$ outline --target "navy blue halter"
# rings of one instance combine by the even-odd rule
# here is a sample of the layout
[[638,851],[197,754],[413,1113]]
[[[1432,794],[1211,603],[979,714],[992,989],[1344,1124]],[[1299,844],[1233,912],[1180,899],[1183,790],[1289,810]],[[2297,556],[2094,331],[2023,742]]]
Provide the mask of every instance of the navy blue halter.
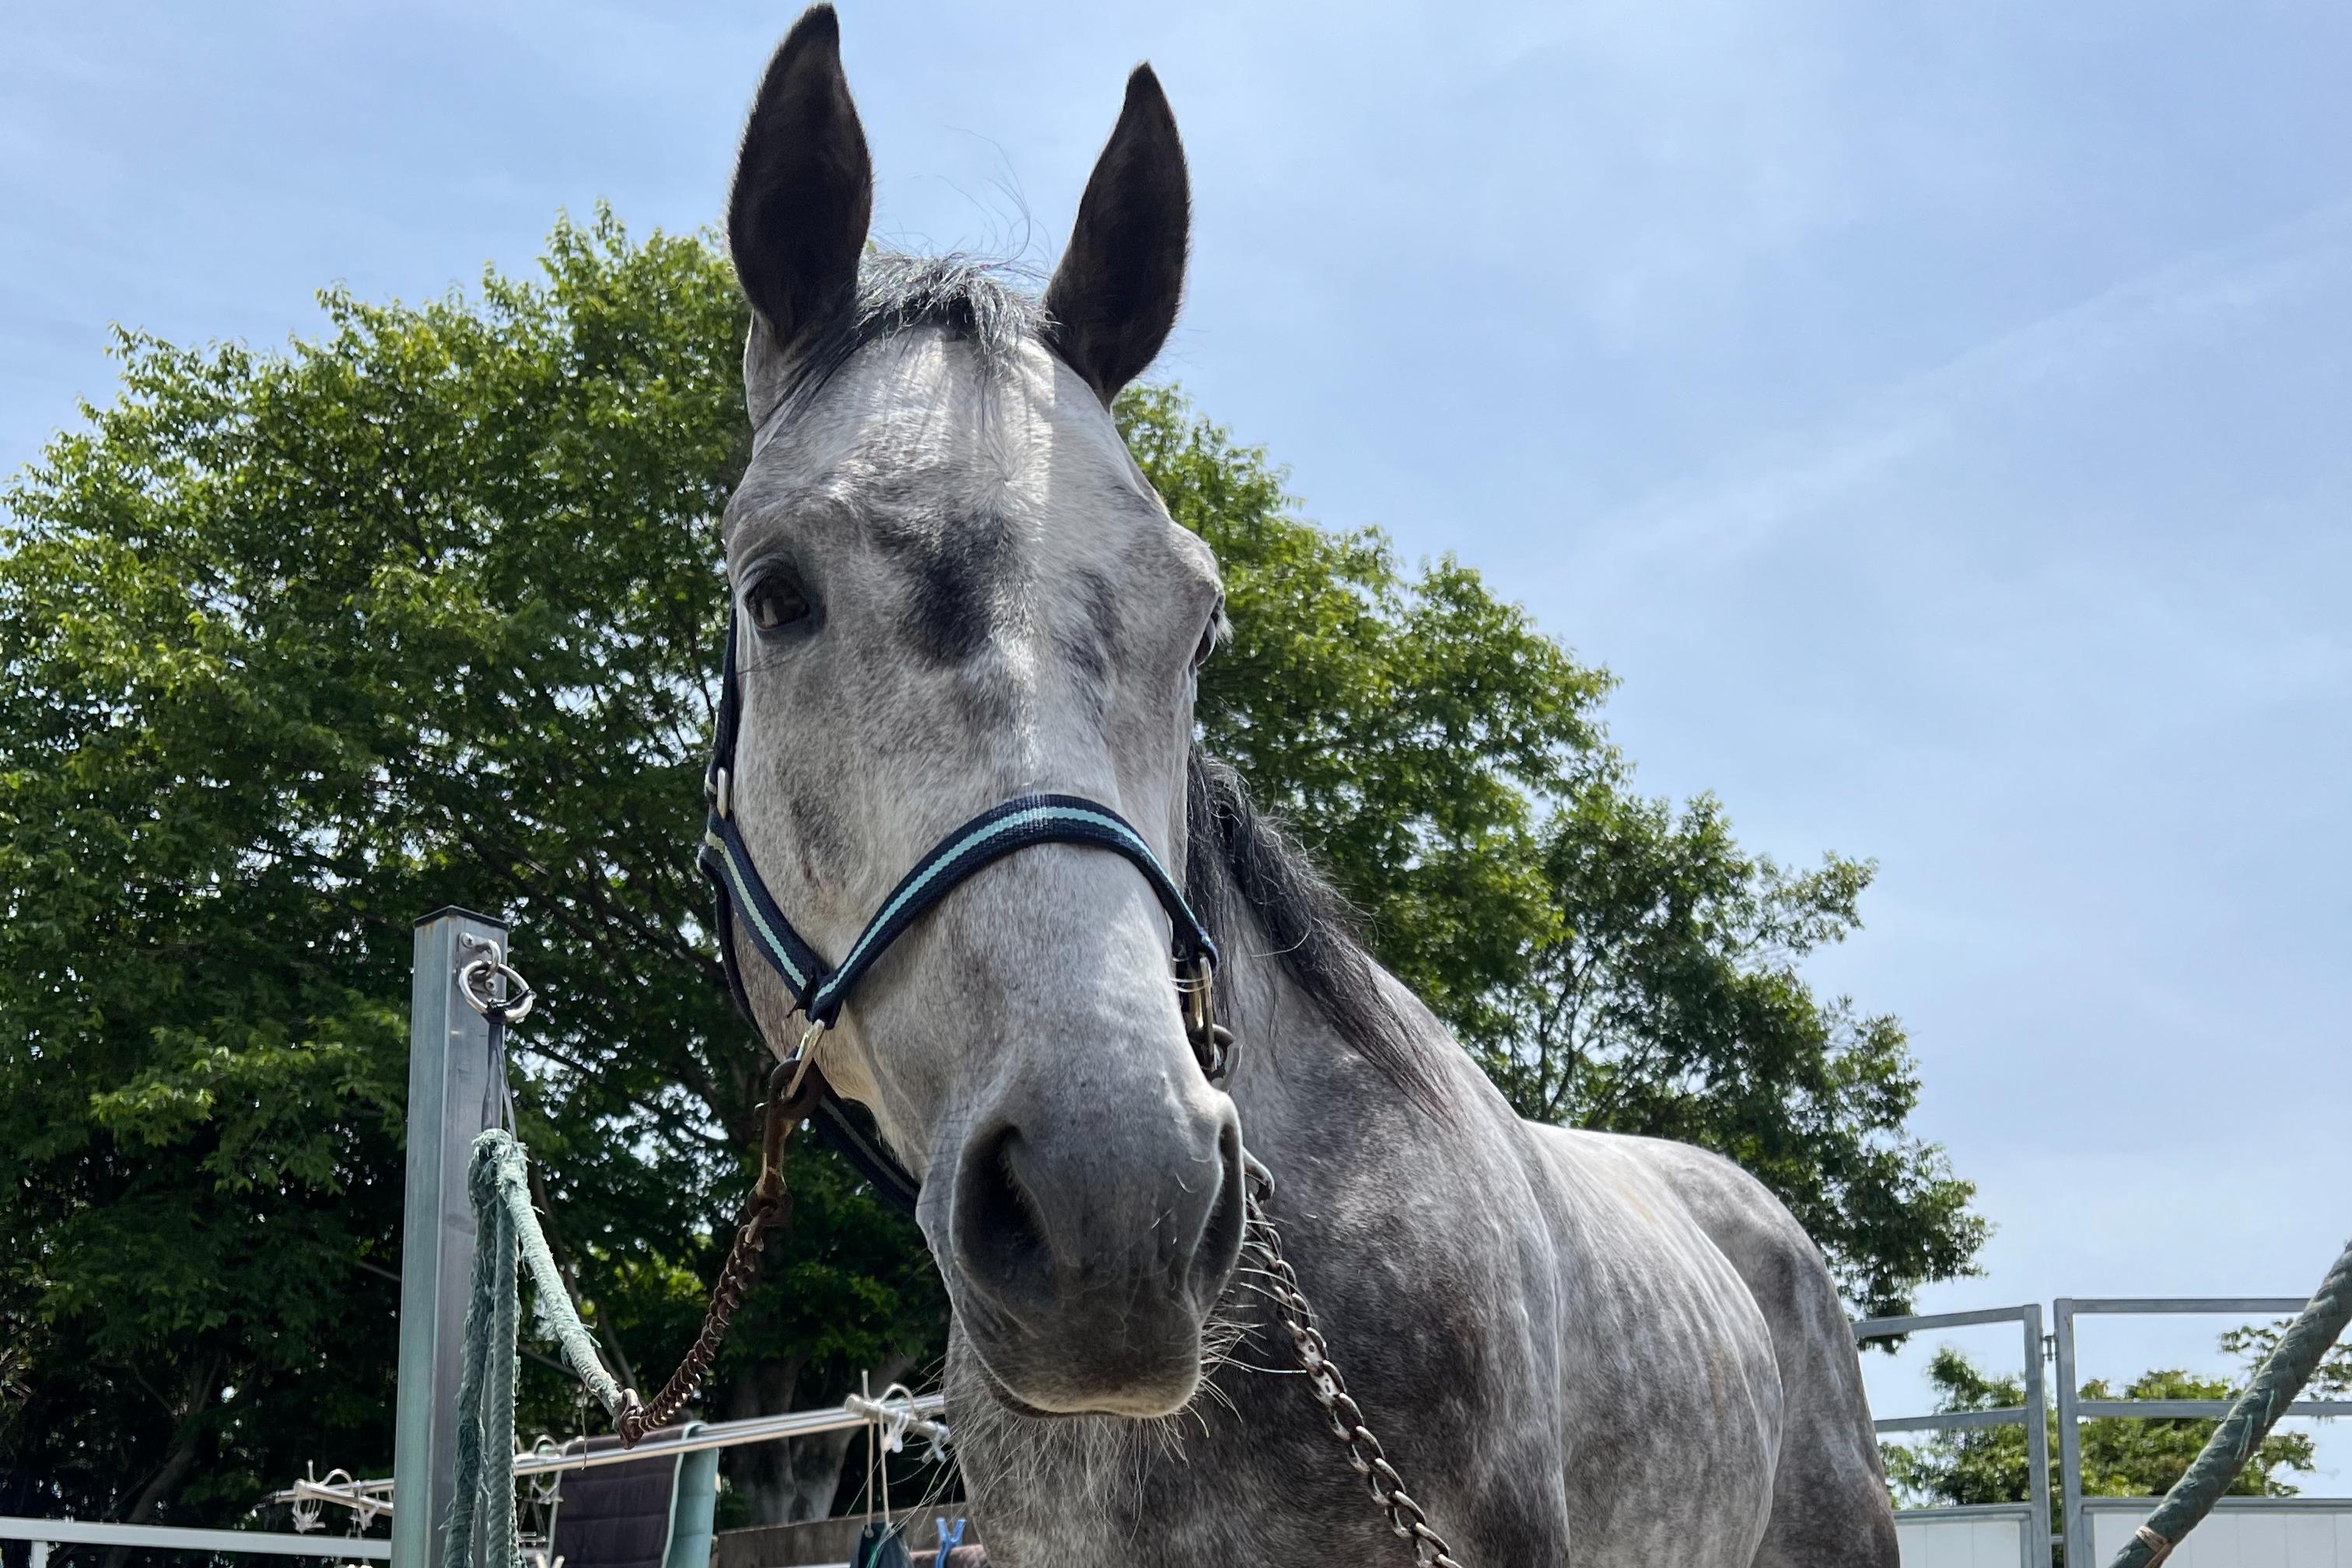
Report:
[[[1139,868],[1171,920],[1173,960],[1180,980],[1189,973],[1203,986],[1217,959],[1214,942],[1141,835],[1111,808],[1083,797],[1046,793],[1013,797],[982,812],[943,837],[899,881],[838,964],[829,965],[791,924],[761,878],[733,814],[732,786],[740,711],[736,617],[730,613],[707,791],[711,804],[697,863],[713,885],[719,945],[730,990],[740,1010],[759,1027],[740,971],[734,937],[739,920],[752,946],[782,979],[814,1034],[834,1023],[862,977],[896,940],[964,880],[988,864],[1025,847],[1046,843],[1087,844],[1121,855]],[[845,1109],[829,1086],[820,1086],[814,1118],[821,1131],[885,1196],[910,1210],[920,1184]],[[1195,1033],[1196,1050],[1208,1032],[1204,1004]]]

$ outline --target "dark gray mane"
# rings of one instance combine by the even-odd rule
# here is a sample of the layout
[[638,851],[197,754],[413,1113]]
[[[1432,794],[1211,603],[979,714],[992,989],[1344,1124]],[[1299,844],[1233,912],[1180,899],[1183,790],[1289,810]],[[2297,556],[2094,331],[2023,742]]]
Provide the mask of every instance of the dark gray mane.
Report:
[[957,254],[930,258],[870,249],[861,262],[855,305],[816,341],[794,371],[786,400],[816,391],[858,352],[874,343],[918,328],[939,328],[971,346],[985,367],[1002,364],[1027,338],[1039,334],[1045,320],[1041,299],[1019,285],[1020,275],[1008,264]]
[[1222,951],[1241,939],[1239,913],[1254,916],[1284,969],[1346,1042],[1410,1096],[1431,1109],[1443,1108],[1437,1077],[1381,988],[1379,970],[1357,937],[1355,911],[1276,822],[1257,813],[1236,770],[1194,746],[1189,763],[1186,894]]

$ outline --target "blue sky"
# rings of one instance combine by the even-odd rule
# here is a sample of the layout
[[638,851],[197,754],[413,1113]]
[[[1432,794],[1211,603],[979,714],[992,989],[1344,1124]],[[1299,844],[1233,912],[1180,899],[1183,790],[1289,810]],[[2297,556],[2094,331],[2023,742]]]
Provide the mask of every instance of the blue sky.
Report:
[[[2083,1295],[2305,1293],[2352,1231],[2344,1159],[2352,1143],[2352,12],[2333,4],[1723,4],[928,6],[847,0],[844,50],[878,165],[877,232],[888,242],[1052,258],[1135,60],[1159,67],[1187,138],[1198,211],[1192,295],[1160,371],[1287,465],[1312,516],[1387,528],[1410,555],[1456,552],[1622,684],[1611,724],[1656,793],[1718,792],[1748,843],[1800,861],[1832,847],[1881,862],[1863,932],[1812,973],[1909,1024],[1926,1081],[1919,1129],[1946,1143],[1999,1227],[1981,1278],[1927,1290],[1932,1310]],[[634,227],[714,222],[742,108],[790,6],[76,4],[14,7],[0,73],[0,468],[14,469],[110,382],[108,323],[270,345],[314,326],[320,284],[414,300],[530,262],[555,213],[607,198]],[[2096,1330],[2087,1372],[2210,1361],[2211,1323]],[[2331,1433],[2325,1490],[2352,1490],[2352,1444]],[[1885,1414],[1916,1397],[1900,1368],[1879,1370]]]

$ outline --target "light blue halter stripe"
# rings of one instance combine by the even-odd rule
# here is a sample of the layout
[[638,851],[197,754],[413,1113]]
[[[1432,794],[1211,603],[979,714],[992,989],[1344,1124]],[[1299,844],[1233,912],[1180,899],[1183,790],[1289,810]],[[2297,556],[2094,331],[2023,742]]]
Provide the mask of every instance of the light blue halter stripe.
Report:
[[714,812],[706,829],[702,860],[728,895],[727,903],[746,920],[756,949],[788,984],[798,1009],[813,1022],[830,1023],[865,972],[922,914],[982,867],[1017,849],[1045,843],[1084,844],[1112,850],[1140,869],[1172,922],[1176,957],[1216,961],[1214,945],[1150,846],[1133,827],[1107,806],[1075,796],[1033,795],[1010,799],[962,826],[923,858],[890,893],[839,965],[829,967],[774,906],[733,821]]
[[964,834],[936,847],[910,879],[904,882],[874,918],[843,962],[817,988],[812,999],[814,1011],[824,1009],[862,970],[875,950],[886,941],[894,919],[935,882],[947,868],[995,840],[1052,823],[1084,825],[1118,840],[1131,858],[1146,861],[1165,879],[1165,872],[1148,845],[1124,820],[1099,809],[1059,805],[1038,805],[969,826]]
[[707,828],[704,841],[735,891],[737,906],[751,926],[758,947],[792,987],[796,1004],[806,1000],[812,981],[792,959],[789,949],[770,926],[760,907],[764,900],[752,892],[747,870],[729,836]]
[[1104,828],[1131,844],[1137,851],[1148,855],[1151,852],[1124,822],[1098,812],[1062,806],[1038,806],[989,823],[937,849],[912,881],[903,887],[877,915],[842,965],[845,969],[857,963],[892,917],[936,879],[945,866],[990,840],[1032,824],[1049,821],[1085,822]]

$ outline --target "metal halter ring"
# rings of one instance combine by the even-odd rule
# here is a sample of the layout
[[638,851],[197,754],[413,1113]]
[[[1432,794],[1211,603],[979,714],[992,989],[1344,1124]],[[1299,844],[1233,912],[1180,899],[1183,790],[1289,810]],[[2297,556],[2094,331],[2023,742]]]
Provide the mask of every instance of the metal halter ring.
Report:
[[1213,964],[1205,954],[1196,954],[1179,966],[1177,981],[1185,1031],[1202,1072],[1213,1084],[1221,1083],[1231,1071],[1234,1037],[1231,1031],[1214,1022]]
[[[498,955],[494,947],[488,955],[470,961],[457,973],[461,993],[474,1009],[488,1018],[495,1009],[508,1024],[519,1023],[529,1016],[535,1002],[535,991],[518,971]],[[494,997],[486,994],[487,977],[493,975],[501,978],[506,994]]]

